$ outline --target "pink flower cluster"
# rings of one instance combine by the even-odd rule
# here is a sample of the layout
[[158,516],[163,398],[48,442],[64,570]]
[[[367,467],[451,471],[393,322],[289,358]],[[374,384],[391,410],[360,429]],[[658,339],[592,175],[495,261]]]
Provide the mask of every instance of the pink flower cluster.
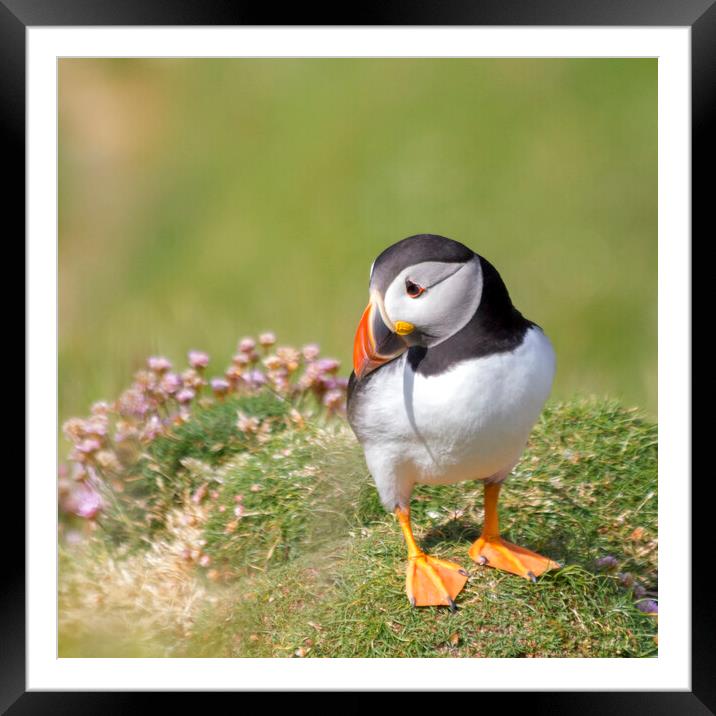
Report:
[[252,389],[265,385],[285,397],[294,398],[313,393],[330,414],[344,412],[348,379],[336,377],[340,362],[334,359],[320,357],[320,348],[315,344],[305,345],[301,350],[286,346],[281,346],[270,352],[276,342],[274,333],[265,333],[259,336],[258,344],[251,338],[244,338],[239,342],[238,349],[225,373],[225,378],[229,385],[227,392],[233,390],[240,392],[246,388]]
[[177,372],[164,356],[150,356],[144,369],[135,374],[133,383],[113,403],[101,402],[93,404],[89,418],[70,418],[63,426],[63,431],[72,446],[68,458],[69,465],[61,465],[59,479],[59,501],[62,512],[91,520],[100,514],[105,505],[103,493],[106,489],[121,489],[121,476],[143,446],[170,432],[173,427],[189,420],[194,412],[228,396],[250,394],[262,390],[270,390],[299,405],[309,395],[315,396],[318,406],[330,415],[344,414],[348,379],[336,376],[340,365],[336,359],[321,358],[317,344],[308,344],[300,350],[286,346],[275,347],[277,337],[269,331],[256,339],[245,337],[239,341],[235,355],[223,375],[207,379],[205,373],[210,361],[209,354],[196,350],[188,351],[188,366]]

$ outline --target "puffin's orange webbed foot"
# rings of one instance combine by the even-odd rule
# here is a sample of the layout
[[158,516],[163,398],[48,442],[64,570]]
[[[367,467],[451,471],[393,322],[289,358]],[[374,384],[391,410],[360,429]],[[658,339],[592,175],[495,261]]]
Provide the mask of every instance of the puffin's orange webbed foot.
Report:
[[524,577],[534,582],[538,576],[551,569],[561,568],[559,564],[548,558],[502,539],[499,533],[497,505],[500,492],[500,483],[485,483],[485,520],[482,534],[472,545],[469,551],[470,557],[479,564],[486,565]]
[[421,606],[444,605],[450,607],[451,611],[457,610],[454,599],[459,594],[468,578],[467,572],[458,564],[432,557],[424,553],[416,543],[411,529],[409,508],[398,508],[394,512],[400,524],[408,549],[408,563],[406,575],[406,592],[412,606]]
[[492,567],[536,581],[537,577],[551,569],[556,569],[561,566],[552,560],[539,554],[509,542],[499,537],[489,538],[481,537],[474,542],[469,551],[469,555],[475,562]]
[[421,606],[444,605],[450,607],[451,611],[456,611],[456,606],[454,600],[463,588],[468,578],[467,572],[458,564],[432,557],[423,553],[410,558],[408,562],[406,577],[406,592],[412,606]]

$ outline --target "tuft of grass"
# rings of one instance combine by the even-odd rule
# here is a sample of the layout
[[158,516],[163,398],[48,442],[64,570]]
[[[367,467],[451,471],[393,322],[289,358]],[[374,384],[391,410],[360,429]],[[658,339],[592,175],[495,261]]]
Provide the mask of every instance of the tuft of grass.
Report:
[[207,555],[232,574],[244,569],[262,572],[277,564],[286,562],[340,540],[358,523],[357,509],[361,504],[361,493],[365,494],[365,469],[357,458],[355,440],[345,427],[324,429],[306,425],[303,429],[276,434],[258,450],[243,454],[223,467],[219,473],[222,486],[205,528]]
[[[533,433],[525,455],[501,493],[500,512],[502,531],[508,539],[547,554],[566,566],[543,576],[537,584],[471,563],[466,550],[479,533],[483,517],[481,484],[476,481],[441,487],[418,486],[413,497],[413,519],[417,540],[432,554],[460,562],[471,574],[454,614],[440,607],[411,609],[404,593],[405,548],[394,520],[380,506],[358,445],[344,422],[289,424],[271,403],[255,407],[277,423],[263,442],[232,443],[234,436],[218,438],[226,405],[218,404],[174,441],[153,454],[168,481],[170,464],[176,468],[173,499],[165,503],[164,530],[151,538],[149,547],[131,551],[110,542],[99,529],[85,547],[62,553],[60,654],[64,656],[397,657],[639,657],[656,655],[656,619],[637,610],[635,588],[657,595],[657,426],[612,401],[578,400],[548,406]],[[616,561],[614,571],[599,571],[597,560],[610,554]],[[162,494],[162,489],[147,479],[147,491]],[[211,485],[197,500],[197,487]],[[218,439],[226,452],[211,449]]]
[[259,393],[229,398],[212,404],[210,409],[196,411],[192,419],[175,427],[169,435],[160,437],[153,441],[148,451],[149,461],[162,466],[163,470],[172,476],[183,471],[186,459],[200,460],[214,466],[235,453],[243,451],[250,447],[249,435],[237,429],[237,412],[241,411],[248,416],[270,421],[274,429],[281,429],[285,426],[279,419],[285,417],[289,409],[289,403],[270,390],[264,390]]
[[290,409],[288,402],[270,390],[264,390],[256,394],[234,396],[209,404],[203,409],[196,410],[191,420],[172,427],[169,433],[153,440],[131,465],[129,472],[120,483],[121,490],[106,490],[105,494],[109,503],[102,525],[107,536],[117,544],[151,542],[155,531],[165,529],[167,513],[203,484],[212,485],[219,481],[212,470],[234,456],[256,448],[258,444],[254,437],[237,428],[237,413],[259,418],[267,436],[286,427],[285,419]]

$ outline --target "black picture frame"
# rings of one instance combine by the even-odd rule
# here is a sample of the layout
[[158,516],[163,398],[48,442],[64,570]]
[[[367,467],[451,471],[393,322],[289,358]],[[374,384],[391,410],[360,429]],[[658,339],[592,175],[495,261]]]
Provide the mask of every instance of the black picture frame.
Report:
[[[283,9],[281,25],[388,25],[679,26],[691,28],[692,116],[692,229],[706,232],[706,217],[714,198],[707,172],[713,172],[716,157],[707,140],[713,123],[716,89],[716,0],[509,0],[447,0],[400,2],[365,3],[350,13],[336,6],[328,10],[296,4]],[[271,25],[277,14],[275,6],[213,0],[123,0],[0,0],[0,132],[7,185],[4,216],[15,218],[19,231],[25,231],[25,60],[26,28],[35,26],[238,25]],[[692,480],[692,642],[690,692],[520,692],[480,695],[480,706],[485,708],[486,698],[509,699],[509,707],[554,713],[607,714],[635,713],[660,714],[716,714],[716,621],[710,588],[708,514],[713,476]],[[14,714],[109,714],[166,708],[167,694],[120,692],[26,692],[25,672],[25,559],[19,547],[7,548],[22,532],[14,525],[12,534],[6,535],[6,563],[3,575],[0,621],[0,712]],[[711,282],[694,283],[693,298],[694,318],[708,303],[706,291]],[[709,381],[704,353],[693,351],[692,377]],[[709,422],[692,420],[692,444],[705,446]],[[19,515],[26,496],[18,480],[8,486],[18,494],[5,494]],[[364,694],[350,701],[351,711],[364,707]],[[195,699],[195,694],[181,694],[187,708]],[[694,344],[709,338],[694,330]],[[691,323],[695,330],[704,325],[703,319]],[[685,476],[671,476],[687,484]]]

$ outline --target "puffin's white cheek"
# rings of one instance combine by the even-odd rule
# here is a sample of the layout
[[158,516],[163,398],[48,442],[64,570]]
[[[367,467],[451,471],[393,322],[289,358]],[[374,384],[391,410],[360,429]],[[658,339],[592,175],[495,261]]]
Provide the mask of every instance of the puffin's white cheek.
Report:
[[403,296],[397,295],[395,291],[389,290],[384,301],[385,309],[388,317],[393,325],[399,321],[414,323],[414,315],[409,304],[405,301]]
[[424,331],[433,336],[436,337],[445,335],[453,321],[453,308],[444,301],[445,297],[436,293],[428,297],[424,296],[425,300],[421,308],[421,315],[420,319]]

